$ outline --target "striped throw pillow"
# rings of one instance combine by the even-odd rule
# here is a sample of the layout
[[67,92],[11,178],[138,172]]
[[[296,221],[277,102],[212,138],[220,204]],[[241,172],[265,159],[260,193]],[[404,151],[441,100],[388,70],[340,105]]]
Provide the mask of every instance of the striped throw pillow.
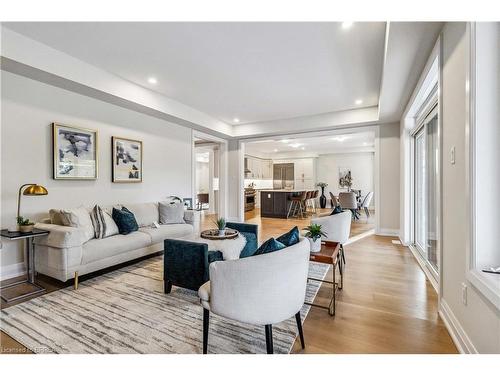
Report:
[[95,205],[91,212],[91,217],[92,223],[94,228],[95,238],[100,239],[108,237],[114,235],[118,234],[118,228],[116,224],[110,214],[97,205]]

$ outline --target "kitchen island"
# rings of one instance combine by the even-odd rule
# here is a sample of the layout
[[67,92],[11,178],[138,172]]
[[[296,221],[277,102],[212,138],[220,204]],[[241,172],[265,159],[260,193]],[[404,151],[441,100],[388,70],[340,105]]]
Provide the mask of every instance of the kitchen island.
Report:
[[290,196],[294,195],[298,195],[304,191],[302,190],[276,189],[271,189],[269,190],[261,190],[260,211],[261,217],[280,218],[287,218],[287,214],[291,204]]

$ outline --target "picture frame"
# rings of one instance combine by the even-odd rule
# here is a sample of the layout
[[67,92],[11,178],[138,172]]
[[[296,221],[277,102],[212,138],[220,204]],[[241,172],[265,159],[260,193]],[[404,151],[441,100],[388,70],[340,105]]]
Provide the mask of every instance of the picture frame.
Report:
[[119,137],[112,136],[111,140],[112,162],[112,182],[117,183],[135,183],[142,182],[143,174],[143,141]]
[[351,168],[347,167],[339,167],[339,175],[338,179],[339,183],[339,188],[342,189],[348,189],[351,187],[352,183],[352,179]]
[[53,179],[60,180],[96,180],[98,177],[98,131],[93,129],[89,129],[53,122],[52,127],[53,169]]

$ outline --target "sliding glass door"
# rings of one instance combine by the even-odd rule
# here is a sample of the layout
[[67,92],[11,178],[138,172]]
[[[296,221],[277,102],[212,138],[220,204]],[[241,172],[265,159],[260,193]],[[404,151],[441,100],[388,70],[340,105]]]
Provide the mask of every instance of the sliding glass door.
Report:
[[423,120],[419,129],[414,135],[414,237],[414,245],[420,253],[425,261],[436,274],[439,272],[439,244],[438,240],[439,226],[438,192],[439,185],[439,149],[438,116],[437,107],[435,107]]

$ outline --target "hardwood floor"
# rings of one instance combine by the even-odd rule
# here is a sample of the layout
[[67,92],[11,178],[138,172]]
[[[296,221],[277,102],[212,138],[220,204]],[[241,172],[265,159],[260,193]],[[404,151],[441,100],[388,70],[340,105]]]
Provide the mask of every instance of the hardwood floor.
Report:
[[[345,246],[347,265],[343,291],[338,293],[337,314],[331,318],[325,310],[312,308],[303,325],[306,345],[306,349],[302,350],[297,340],[294,345],[292,353],[458,353],[442,321],[438,315],[438,296],[408,249],[400,245],[393,244],[391,240],[396,238],[370,235],[355,242]],[[245,213],[245,221],[259,225],[261,242],[271,236],[278,236],[296,225],[302,228],[308,225],[310,219],[280,219],[260,218],[258,210]],[[5,353],[27,353],[27,349],[4,333],[0,333],[0,352]],[[351,237],[375,228],[372,220],[363,215],[360,220],[352,224]],[[323,304],[328,303],[331,289],[325,284],[320,289],[315,302]],[[40,278],[40,282],[51,292],[66,285],[47,278]],[[213,215],[202,215],[201,228],[213,227]],[[8,307],[2,302],[2,308]],[[331,279],[331,272],[327,277]]]

